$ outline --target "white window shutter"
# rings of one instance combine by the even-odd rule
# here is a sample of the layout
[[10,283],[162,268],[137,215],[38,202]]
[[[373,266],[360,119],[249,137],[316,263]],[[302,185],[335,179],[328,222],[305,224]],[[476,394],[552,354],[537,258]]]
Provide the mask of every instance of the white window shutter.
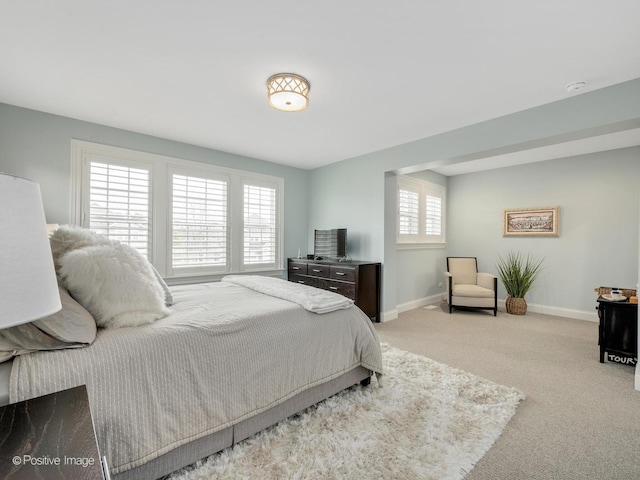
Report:
[[228,262],[227,253],[228,224],[227,219],[227,181],[184,175],[172,174],[172,227],[171,250],[171,264],[174,269],[189,267],[226,267]]
[[243,201],[243,265],[274,264],[276,260],[277,223],[276,212],[276,188],[265,187],[256,185],[244,184]]
[[419,193],[409,190],[399,189],[399,235],[417,235],[419,232]]
[[445,240],[445,202],[446,188],[417,178],[405,176],[398,176],[398,196],[397,243],[402,244],[443,244]]
[[149,204],[150,192],[150,170],[92,161],[89,164],[89,211],[88,228],[109,238],[131,246],[149,259],[151,235],[150,234],[151,220]]

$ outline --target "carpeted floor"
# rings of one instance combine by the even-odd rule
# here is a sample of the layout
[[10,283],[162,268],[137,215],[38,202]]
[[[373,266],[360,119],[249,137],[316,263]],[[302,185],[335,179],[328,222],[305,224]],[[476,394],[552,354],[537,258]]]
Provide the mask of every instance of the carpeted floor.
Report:
[[523,395],[515,389],[502,386],[421,356],[383,345],[384,375],[380,386],[375,379],[369,387],[358,386],[341,393],[294,417],[208,459],[171,476],[175,480],[216,479],[254,479],[269,480],[292,479],[377,479],[428,480],[461,479],[490,447],[513,415]]
[[418,309],[402,313],[397,320],[375,325],[381,341],[467,371],[501,384],[517,388],[526,395],[526,399],[494,445],[465,478],[469,480],[553,480],[557,479],[596,480],[602,479],[633,480],[640,479],[640,392],[634,390],[634,367],[611,363],[599,364],[598,327],[595,323],[527,312],[526,316],[515,316],[499,310],[497,318],[486,312],[456,311],[450,316],[442,304],[434,310]]

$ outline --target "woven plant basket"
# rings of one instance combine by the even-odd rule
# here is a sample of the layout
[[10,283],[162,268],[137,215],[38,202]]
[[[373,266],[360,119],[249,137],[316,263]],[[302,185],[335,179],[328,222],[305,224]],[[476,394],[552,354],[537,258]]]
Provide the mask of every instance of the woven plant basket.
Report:
[[524,298],[513,297],[509,296],[506,300],[506,307],[507,313],[518,315],[524,315],[527,310],[527,304]]

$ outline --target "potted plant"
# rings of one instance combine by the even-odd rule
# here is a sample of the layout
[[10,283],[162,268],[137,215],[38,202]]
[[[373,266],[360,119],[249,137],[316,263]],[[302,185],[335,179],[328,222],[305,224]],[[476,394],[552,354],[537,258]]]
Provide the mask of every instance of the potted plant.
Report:
[[532,287],[539,274],[543,260],[539,260],[529,255],[525,256],[519,252],[515,252],[509,251],[504,259],[498,255],[498,260],[497,267],[500,279],[504,285],[508,295],[506,302],[506,309],[508,313],[519,315],[525,315],[527,308],[527,304],[524,298],[526,294]]

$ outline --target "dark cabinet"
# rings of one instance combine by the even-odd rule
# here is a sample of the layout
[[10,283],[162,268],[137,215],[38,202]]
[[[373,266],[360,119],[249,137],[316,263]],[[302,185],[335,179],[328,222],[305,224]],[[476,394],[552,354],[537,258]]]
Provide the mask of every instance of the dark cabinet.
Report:
[[604,362],[606,356],[610,360],[631,365],[637,365],[638,305],[627,302],[615,302],[600,298],[598,302],[599,330],[600,362]]
[[83,385],[66,390],[0,407],[0,478],[33,479],[44,479],[101,480],[110,478],[105,459],[100,457],[86,387]]
[[340,262],[335,262],[324,260],[313,260],[290,258],[288,262],[288,281],[304,284],[338,293],[353,300],[358,307],[371,319],[380,322],[380,297],[381,263],[360,261]]

